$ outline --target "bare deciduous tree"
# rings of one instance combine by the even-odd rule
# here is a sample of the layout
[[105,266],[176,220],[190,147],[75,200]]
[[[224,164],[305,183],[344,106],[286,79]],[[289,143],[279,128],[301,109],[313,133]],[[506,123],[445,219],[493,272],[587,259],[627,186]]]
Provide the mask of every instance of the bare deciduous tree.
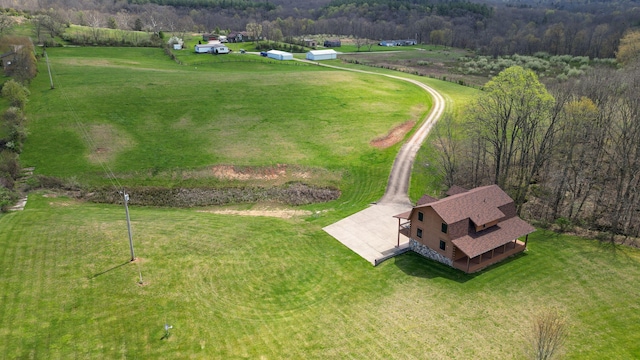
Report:
[[532,324],[530,339],[530,358],[537,360],[550,360],[559,354],[567,336],[568,327],[566,318],[555,309],[546,309],[535,315]]
[[453,137],[454,132],[453,127],[453,119],[451,115],[447,114],[440,120],[439,120],[434,129],[435,137],[436,135],[435,143],[437,147],[438,159],[438,163],[440,171],[443,176],[445,185],[448,188],[456,184],[456,175],[458,168],[457,158],[459,154],[458,144]]
[[503,188],[512,191],[519,212],[532,179],[547,158],[547,153],[552,146],[555,118],[551,115],[555,101],[531,70],[526,70],[518,66],[514,66],[503,71],[485,86],[485,92],[476,103],[472,117],[476,136],[483,140],[492,158],[493,182]]

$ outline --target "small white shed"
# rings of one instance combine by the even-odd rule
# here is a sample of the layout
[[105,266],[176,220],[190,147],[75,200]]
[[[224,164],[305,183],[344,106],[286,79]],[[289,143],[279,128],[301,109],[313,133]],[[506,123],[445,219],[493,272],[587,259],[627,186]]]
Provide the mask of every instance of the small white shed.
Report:
[[331,49],[327,49],[323,50],[312,50],[307,52],[306,57],[307,60],[312,60],[316,61],[319,60],[323,60],[336,59],[337,57],[337,53],[335,50]]
[[286,52],[277,50],[270,50],[268,51],[267,52],[267,57],[278,60],[293,60],[293,54],[291,53]]

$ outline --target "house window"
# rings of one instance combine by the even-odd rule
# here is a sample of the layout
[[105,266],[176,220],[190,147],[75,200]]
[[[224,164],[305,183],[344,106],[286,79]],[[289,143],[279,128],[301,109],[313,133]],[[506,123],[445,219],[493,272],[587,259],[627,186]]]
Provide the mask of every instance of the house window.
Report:
[[441,230],[443,233],[447,233],[448,227],[449,226],[445,223],[442,223],[441,226]]
[[446,249],[446,245],[445,241],[441,240],[440,239],[440,244],[439,246],[441,250],[445,250]]
[[422,212],[418,212],[418,219],[419,221],[423,221],[424,219],[424,214]]
[[417,236],[418,238],[422,238],[423,233],[422,229],[418,228],[417,231]]

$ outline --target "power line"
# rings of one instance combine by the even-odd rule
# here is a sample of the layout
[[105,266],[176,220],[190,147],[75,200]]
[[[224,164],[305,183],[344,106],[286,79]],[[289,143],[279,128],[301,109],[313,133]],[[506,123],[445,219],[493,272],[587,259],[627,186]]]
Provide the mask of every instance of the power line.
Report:
[[[67,107],[70,111],[75,124],[80,133],[81,137],[90,149],[96,149],[97,147],[95,142],[84,124],[80,121],[80,117],[73,106],[68,94],[64,91],[64,87],[60,87],[60,82],[55,72],[51,70],[49,63],[48,57],[45,53],[51,84],[51,89],[53,89],[53,76],[56,75],[56,82],[58,85],[61,94],[66,103]],[[133,245],[131,224],[128,207],[129,196],[109,165],[100,158],[96,158],[117,193],[123,195],[123,201],[125,209],[128,231],[131,259],[132,263],[136,259]],[[139,284],[143,284],[142,274],[141,272],[140,265],[138,263],[139,280]]]

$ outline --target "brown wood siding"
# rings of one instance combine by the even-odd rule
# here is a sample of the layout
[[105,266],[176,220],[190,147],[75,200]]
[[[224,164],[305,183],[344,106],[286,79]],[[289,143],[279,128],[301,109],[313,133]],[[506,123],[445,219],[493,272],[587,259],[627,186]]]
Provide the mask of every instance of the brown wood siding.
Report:
[[482,226],[476,226],[475,229],[476,232],[480,232],[481,231],[489,228],[500,223],[498,222],[503,220],[504,219],[500,219],[492,222],[490,222]]
[[[452,259],[453,250],[453,246],[450,240],[450,234],[452,230],[451,225],[448,226],[448,233],[446,234],[441,232],[442,219],[430,206],[413,212],[411,219],[411,237],[420,243],[440,253],[450,259]],[[444,251],[440,249],[440,240],[445,241],[446,247]],[[423,221],[418,221],[418,212],[422,212],[424,214]],[[422,228],[422,238],[417,238],[417,229]],[[464,233],[466,235],[466,228]]]

